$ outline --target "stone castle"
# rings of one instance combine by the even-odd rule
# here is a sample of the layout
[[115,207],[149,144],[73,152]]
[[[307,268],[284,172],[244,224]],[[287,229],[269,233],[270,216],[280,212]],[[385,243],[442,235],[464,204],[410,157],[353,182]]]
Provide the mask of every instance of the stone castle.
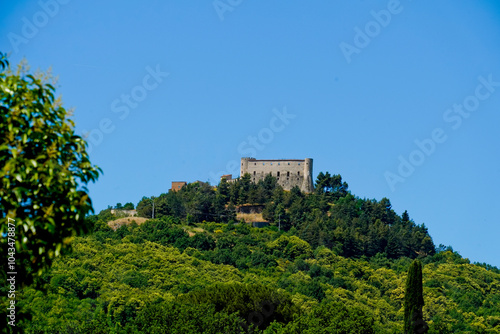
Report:
[[[281,159],[259,160],[249,157],[241,158],[240,177],[248,173],[252,182],[256,183],[260,180],[264,180],[266,176],[270,174],[276,178],[278,183],[286,190],[290,191],[293,187],[298,186],[300,190],[307,193],[311,193],[314,189],[312,172],[313,166],[313,159],[309,158],[303,159]],[[170,191],[178,191],[188,183],[184,181],[173,181]],[[235,182],[237,178],[233,179],[232,174],[222,175],[221,179],[225,179],[229,182]],[[201,181],[196,181],[202,183]]]
[[254,183],[264,179],[266,175],[270,174],[276,178],[278,183],[286,190],[291,190],[294,186],[298,186],[302,192],[310,193],[314,190],[312,173],[313,165],[313,159],[307,158],[302,160],[296,159],[258,160],[254,158],[241,158],[240,177],[248,173]]

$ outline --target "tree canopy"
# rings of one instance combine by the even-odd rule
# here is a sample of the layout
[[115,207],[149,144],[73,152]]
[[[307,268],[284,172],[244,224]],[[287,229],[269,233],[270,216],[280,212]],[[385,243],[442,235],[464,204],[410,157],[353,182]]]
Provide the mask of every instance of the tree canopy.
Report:
[[[41,280],[46,283],[47,291],[43,292],[30,287],[23,290],[19,298],[19,308],[32,317],[19,322],[26,333],[269,333],[403,333],[405,301],[405,285],[411,275],[412,260],[406,257],[391,259],[380,253],[371,258],[348,258],[325,246],[313,247],[295,234],[296,230],[278,231],[275,227],[255,228],[242,224],[209,222],[189,224],[171,216],[148,220],[140,225],[132,223],[113,230],[105,222],[113,218],[106,212],[87,218],[94,223],[94,233],[75,238],[73,252],[57,259],[51,269],[43,273]],[[491,266],[471,264],[449,247],[439,246],[435,255],[422,256],[419,261],[423,263],[420,287],[425,304],[421,313],[429,326],[429,333],[494,333],[500,331],[500,270]]]
[[404,334],[422,334],[427,333],[428,327],[423,318],[423,313],[422,309],[424,305],[422,278],[422,265],[420,261],[416,259],[411,264],[408,273],[406,284],[404,306]]
[[[60,99],[55,97],[55,88],[49,81],[49,76],[43,74],[37,75],[29,73],[25,66],[20,66],[16,72],[12,71],[4,55],[0,54],[0,211],[0,232],[7,232],[8,222],[15,224],[15,244],[18,275],[24,277],[23,282],[28,283],[32,275],[50,264],[54,258],[69,248],[71,238],[82,233],[88,232],[91,227],[85,220],[86,215],[93,212],[92,205],[86,186],[97,179],[100,169],[92,165],[87,154],[85,141],[74,132],[74,122],[70,119],[68,110],[63,107]],[[5,252],[1,252],[2,263],[7,263]],[[2,238],[2,246],[6,245],[8,238]]]

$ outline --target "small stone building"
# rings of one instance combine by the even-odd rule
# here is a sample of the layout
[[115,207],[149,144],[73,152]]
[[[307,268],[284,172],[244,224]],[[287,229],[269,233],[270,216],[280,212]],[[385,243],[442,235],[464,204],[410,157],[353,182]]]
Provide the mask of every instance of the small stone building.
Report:
[[170,191],[177,191],[181,189],[181,188],[187,184],[187,182],[183,181],[172,181],[172,183]]

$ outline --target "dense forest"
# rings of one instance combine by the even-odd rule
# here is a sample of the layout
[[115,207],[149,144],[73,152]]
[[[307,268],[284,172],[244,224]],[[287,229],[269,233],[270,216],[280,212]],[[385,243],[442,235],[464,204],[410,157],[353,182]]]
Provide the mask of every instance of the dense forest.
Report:
[[[402,333],[406,276],[412,260],[418,258],[422,263],[424,301],[423,314],[431,333],[500,333],[500,269],[486,264],[472,264],[448,246],[435,246],[425,226],[414,222],[406,211],[398,215],[387,198],[378,200],[360,198],[352,194],[339,174],[319,173],[313,194],[304,194],[297,188],[285,192],[271,175],[254,185],[247,174],[235,182],[222,181],[217,187],[197,182],[153,198],[144,197],[136,206],[140,218],[113,230],[108,223],[116,219],[109,208],[86,218],[94,227],[92,234],[72,239],[72,252],[55,260],[51,268],[20,292],[18,325],[27,333]],[[257,229],[237,218],[237,208],[244,204],[263,205],[262,217],[271,224]],[[118,208],[130,209],[133,205],[128,203]]]
[[[303,194],[297,186],[290,191],[284,191],[277,183],[276,179],[270,175],[258,183],[252,183],[248,174],[235,182],[228,183],[224,178],[216,189],[206,183],[193,183],[183,187],[180,191],[165,193],[154,199],[156,218],[171,216],[189,223],[201,223],[205,221],[228,223],[235,220],[235,206],[249,203],[264,205],[263,218],[275,225],[280,219],[280,228],[295,234],[315,248],[322,245],[332,250],[339,255],[348,257],[373,256],[380,253],[389,258],[396,259],[402,256],[412,258],[434,254],[435,246],[425,226],[415,224],[405,211],[400,218],[392,209],[390,202],[386,197],[379,201],[358,198],[349,193],[347,183],[342,181],[341,175],[331,175],[327,172],[319,174],[316,181],[315,193]],[[143,198],[136,207],[140,217],[151,217],[153,198]]]

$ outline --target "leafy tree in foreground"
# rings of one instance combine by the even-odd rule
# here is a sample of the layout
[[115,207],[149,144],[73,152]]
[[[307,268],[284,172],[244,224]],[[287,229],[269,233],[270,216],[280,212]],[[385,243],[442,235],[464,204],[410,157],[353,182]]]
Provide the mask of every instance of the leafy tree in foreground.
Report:
[[418,260],[414,260],[410,266],[407,278],[404,305],[404,334],[420,334],[428,332],[428,327],[423,318],[422,308],[424,307],[422,280],[422,263]]
[[[90,163],[85,142],[80,136],[75,135],[73,121],[69,119],[67,110],[61,106],[60,100],[54,97],[55,89],[44,76],[32,75],[21,68],[15,73],[11,72],[5,56],[0,53],[0,231],[5,237],[1,238],[2,250],[15,247],[16,269],[18,277],[23,277],[22,282],[29,284],[35,274],[50,264],[55,257],[69,248],[69,242],[73,236],[89,231],[93,227],[83,219],[93,208],[85,185],[98,179],[100,169]],[[2,264],[7,264],[7,251],[2,251],[0,256]],[[16,243],[7,245],[11,240],[5,236],[9,231]],[[4,278],[6,266],[2,265],[1,273]]]

